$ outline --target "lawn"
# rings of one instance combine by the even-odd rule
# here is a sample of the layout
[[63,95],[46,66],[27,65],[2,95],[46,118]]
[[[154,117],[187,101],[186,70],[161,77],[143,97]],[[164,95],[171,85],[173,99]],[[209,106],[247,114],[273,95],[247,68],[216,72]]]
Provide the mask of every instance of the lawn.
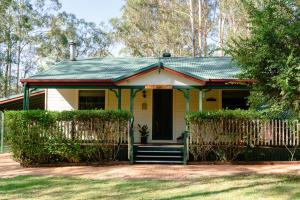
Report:
[[64,177],[28,176],[21,176],[14,178],[0,179],[0,199],[211,199],[241,199],[245,200],[250,199],[300,199],[300,177],[283,175],[240,175],[236,176],[212,178],[208,177],[200,177],[196,179],[182,180],[147,180],[137,179],[121,180],[117,179],[101,180],[88,179],[84,178]]

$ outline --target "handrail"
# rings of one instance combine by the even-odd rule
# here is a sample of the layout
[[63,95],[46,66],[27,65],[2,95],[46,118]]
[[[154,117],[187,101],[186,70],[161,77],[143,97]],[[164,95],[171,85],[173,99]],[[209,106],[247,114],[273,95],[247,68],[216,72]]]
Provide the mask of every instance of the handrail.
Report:
[[184,131],[183,134],[183,141],[184,145],[183,154],[183,164],[185,164],[186,165],[189,158],[189,133],[188,131]]
[[134,118],[133,116],[130,120],[130,131],[128,145],[129,143],[129,153],[130,163],[133,164],[134,162],[134,133],[133,128],[134,122]]

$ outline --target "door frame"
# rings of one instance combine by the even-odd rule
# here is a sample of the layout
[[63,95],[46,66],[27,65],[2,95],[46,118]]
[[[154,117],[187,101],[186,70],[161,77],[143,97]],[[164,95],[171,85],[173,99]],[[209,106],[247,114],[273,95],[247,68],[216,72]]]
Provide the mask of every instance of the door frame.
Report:
[[154,90],[162,90],[160,89],[153,89],[152,94],[151,100],[152,106],[152,123],[151,125],[152,129],[150,133],[152,134],[150,135],[149,136],[149,142],[152,143],[176,143],[176,141],[174,141],[174,90],[172,89],[167,89],[172,91],[171,101],[172,105],[171,107],[172,111],[172,115],[170,117],[171,121],[172,119],[171,130],[171,139],[165,140],[153,140],[153,130],[154,114]]

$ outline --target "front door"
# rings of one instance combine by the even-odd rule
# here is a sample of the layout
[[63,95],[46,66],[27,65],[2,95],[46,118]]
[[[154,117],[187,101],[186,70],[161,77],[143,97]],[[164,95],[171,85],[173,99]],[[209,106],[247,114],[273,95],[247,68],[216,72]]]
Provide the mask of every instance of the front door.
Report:
[[152,128],[153,126],[152,133],[152,140],[172,140],[173,138],[172,130],[173,122],[172,118],[173,114],[173,90],[167,89],[160,89],[158,90],[153,90],[153,121]]

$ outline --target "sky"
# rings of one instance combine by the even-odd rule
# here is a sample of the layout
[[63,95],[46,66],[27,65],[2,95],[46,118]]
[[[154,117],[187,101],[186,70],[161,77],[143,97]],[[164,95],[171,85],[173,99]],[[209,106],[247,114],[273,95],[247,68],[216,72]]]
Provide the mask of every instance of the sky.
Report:
[[[95,22],[96,24],[105,23],[105,25],[109,25],[109,20],[114,17],[120,17],[122,13],[121,14],[121,9],[124,4],[125,4],[125,0],[60,0],[60,1],[62,5],[62,10],[66,11],[66,12],[75,14],[78,18],[82,18],[90,22]],[[120,51],[124,45],[120,44],[116,44],[112,46],[110,50],[114,57],[115,56],[120,56],[119,50]]]
[[88,21],[94,22],[98,24],[102,22],[108,23],[110,18],[117,17],[121,16],[121,9],[124,4],[124,0],[59,0],[62,4],[62,10],[66,11],[67,12],[75,14],[78,18],[82,18]]

